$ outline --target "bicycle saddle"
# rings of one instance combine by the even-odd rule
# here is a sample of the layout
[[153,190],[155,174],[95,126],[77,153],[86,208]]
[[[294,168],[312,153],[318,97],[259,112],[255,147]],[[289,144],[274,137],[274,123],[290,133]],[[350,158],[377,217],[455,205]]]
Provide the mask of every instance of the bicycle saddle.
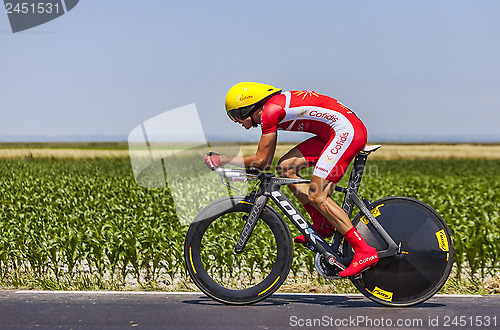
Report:
[[368,146],[369,145],[365,146],[362,150],[362,152],[367,153],[365,154],[370,154],[370,153],[375,151],[382,147],[382,145],[374,145]]

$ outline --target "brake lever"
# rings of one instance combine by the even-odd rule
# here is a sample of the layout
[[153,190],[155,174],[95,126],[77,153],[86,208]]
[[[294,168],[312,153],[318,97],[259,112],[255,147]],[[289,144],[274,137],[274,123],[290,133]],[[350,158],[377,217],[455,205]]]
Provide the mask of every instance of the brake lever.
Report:
[[223,185],[227,186],[232,189],[237,190],[235,191],[240,192],[240,190],[238,188],[231,186],[228,180],[227,179],[226,177],[227,182],[224,182],[222,175],[220,178]]
[[[228,177],[226,176],[224,170],[223,172],[222,168],[218,168],[214,171],[218,172],[219,176],[220,179],[222,184],[229,187],[230,188],[235,190],[238,192],[240,192],[241,191],[237,188],[232,186],[229,182],[230,182]],[[246,179],[245,181],[242,182],[246,182]]]

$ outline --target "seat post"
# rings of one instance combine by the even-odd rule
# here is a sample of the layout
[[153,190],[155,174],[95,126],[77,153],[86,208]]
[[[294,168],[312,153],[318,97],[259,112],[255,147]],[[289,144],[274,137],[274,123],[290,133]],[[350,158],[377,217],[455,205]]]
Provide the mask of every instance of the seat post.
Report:
[[357,195],[360,185],[361,180],[364,170],[368,154],[362,151],[356,156],[353,164],[349,181],[343,203],[342,208],[351,219],[354,204],[350,194]]
[[363,152],[359,152],[354,161],[350,179],[349,182],[348,189],[352,189],[352,190],[356,195],[358,192],[362,176],[364,172],[365,167],[368,155],[368,153]]

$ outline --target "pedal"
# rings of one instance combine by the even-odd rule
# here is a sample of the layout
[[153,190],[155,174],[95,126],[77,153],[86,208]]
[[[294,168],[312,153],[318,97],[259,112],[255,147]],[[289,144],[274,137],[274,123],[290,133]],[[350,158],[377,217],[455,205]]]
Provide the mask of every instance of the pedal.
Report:
[[339,272],[340,274],[340,270],[336,270],[326,267],[324,269],[323,267],[323,272],[322,276],[328,279],[340,279]]
[[334,276],[338,276],[338,274],[344,270],[336,265],[331,265],[328,263],[324,263],[325,268],[325,272],[330,275]]
[[362,271],[362,272],[357,275],[351,278],[354,280],[358,280],[362,278],[362,274],[377,264],[376,262],[375,264],[374,264],[366,269]]
[[326,263],[324,257],[321,253],[318,252],[315,257],[314,262],[315,267],[318,273],[323,277],[327,279],[330,279],[335,280],[340,279],[339,274],[339,273],[343,270],[335,266],[331,266]]

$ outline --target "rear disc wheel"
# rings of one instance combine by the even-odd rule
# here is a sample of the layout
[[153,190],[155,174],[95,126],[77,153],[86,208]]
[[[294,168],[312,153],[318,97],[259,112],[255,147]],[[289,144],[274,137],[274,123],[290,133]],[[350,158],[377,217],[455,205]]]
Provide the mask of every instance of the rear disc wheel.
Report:
[[[423,202],[414,199],[403,197],[389,197],[377,201],[369,205],[372,214],[400,248],[396,256],[381,258],[377,264],[363,273],[361,279],[351,280],[358,290],[368,298],[378,303],[389,306],[409,306],[421,303],[433,296],[445,283],[451,271],[454,258],[454,246],[448,226],[435,210]],[[380,251],[387,249],[388,245],[361,212],[351,221],[360,234],[368,244]],[[353,256],[354,252],[350,246],[344,241],[344,249],[346,256]]]

